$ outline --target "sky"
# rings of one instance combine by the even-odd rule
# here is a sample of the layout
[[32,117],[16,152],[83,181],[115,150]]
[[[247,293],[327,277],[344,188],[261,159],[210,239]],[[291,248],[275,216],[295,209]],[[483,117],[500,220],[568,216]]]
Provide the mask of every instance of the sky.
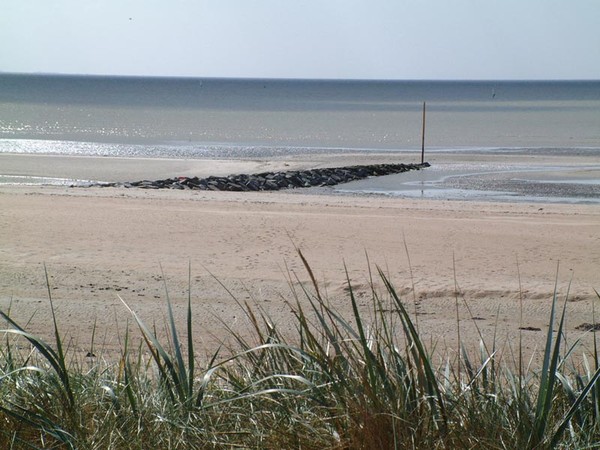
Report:
[[496,79],[600,79],[600,0],[51,0],[2,0],[0,19],[0,72],[205,77],[354,79]]

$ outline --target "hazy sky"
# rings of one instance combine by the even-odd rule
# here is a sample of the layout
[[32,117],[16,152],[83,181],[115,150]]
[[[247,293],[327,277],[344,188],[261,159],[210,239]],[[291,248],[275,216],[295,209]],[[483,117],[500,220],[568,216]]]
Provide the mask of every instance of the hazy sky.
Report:
[[2,0],[0,16],[0,71],[96,74],[225,77],[424,79],[600,79],[600,0],[188,0]]

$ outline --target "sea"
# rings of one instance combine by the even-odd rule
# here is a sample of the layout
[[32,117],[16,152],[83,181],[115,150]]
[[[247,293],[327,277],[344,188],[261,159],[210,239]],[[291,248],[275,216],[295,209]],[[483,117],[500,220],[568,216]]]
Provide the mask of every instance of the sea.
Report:
[[[502,200],[531,200],[532,184],[543,186],[542,200],[600,203],[600,81],[386,81],[157,78],[0,74],[0,153],[41,154],[135,158],[284,158],[291,155],[364,152],[419,153],[421,149],[423,102],[426,106],[426,147],[428,153],[568,156],[581,159],[581,167],[553,167],[469,166],[468,162],[454,166],[434,167],[415,181],[395,176],[337,187],[337,192],[359,194]],[[0,182],[23,182],[3,172],[0,166]]]

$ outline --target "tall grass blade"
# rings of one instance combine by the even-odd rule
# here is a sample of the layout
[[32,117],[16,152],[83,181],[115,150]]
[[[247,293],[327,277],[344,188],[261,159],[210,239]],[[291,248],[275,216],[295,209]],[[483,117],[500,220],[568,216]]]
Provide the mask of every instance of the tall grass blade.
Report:
[[567,302],[567,297],[564,303],[558,328],[556,334],[556,338],[553,345],[553,333],[556,303],[557,303],[557,285],[555,287],[552,304],[548,331],[544,353],[543,363],[534,421],[534,427],[530,442],[535,445],[538,445],[544,441],[547,424],[551,409],[555,383],[557,378],[557,372],[559,361],[561,340],[562,336]]
[[126,329],[123,347],[123,352],[121,360],[121,363],[123,367],[124,379],[124,389],[132,411],[134,415],[138,415],[138,401],[134,392],[133,385],[135,381],[135,377],[132,376],[132,371],[129,358],[129,326],[127,326]]
[[[188,263],[188,293],[187,316],[187,334],[188,338],[187,340],[188,362],[188,379],[187,383],[189,400],[192,400],[194,395],[193,391],[195,374],[195,362],[194,343],[193,334],[191,296],[192,287],[191,278],[191,260]],[[216,357],[216,353],[213,359]]]
[[150,351],[159,371],[161,378],[165,383],[172,400],[175,402],[175,395],[181,400],[185,397],[181,389],[181,385],[180,378],[173,360],[165,350],[156,337],[155,333],[152,332],[132,309],[127,304],[119,295],[118,297],[132,315],[141,332],[147,347]]
[[359,335],[359,341],[362,348],[365,359],[366,359],[365,364],[367,370],[371,388],[376,390],[377,382],[375,374],[376,366],[378,366],[376,359],[370,349],[362,322],[361,316],[359,312],[357,303],[356,301],[347,269],[346,267],[345,269],[348,289],[354,317]]
[[428,398],[432,406],[433,412],[439,412],[438,418],[441,420],[443,433],[446,433],[448,425],[448,418],[443,397],[434,371],[427,353],[418,333],[412,322],[408,313],[397,294],[395,289],[391,284],[389,280],[381,270],[379,270],[380,275],[385,285],[387,290],[392,297],[400,314],[403,326],[406,331],[406,335],[415,349],[417,354],[416,364],[421,367],[425,375],[425,386]]
[[600,368],[594,374],[584,389],[583,389],[562,420],[554,433],[550,441],[550,447],[555,448],[558,444],[562,434],[565,430],[569,424],[574,414],[576,414],[579,408],[586,397],[591,390],[595,387],[596,383],[600,377]]
[[175,356],[176,366],[176,370],[172,371],[172,381],[176,388],[183,403],[189,403],[192,398],[191,386],[188,386],[187,382],[188,380],[187,371],[184,363],[181,346],[175,322],[173,310],[164,272],[161,265],[161,274],[163,281],[168,312],[168,319],[170,330],[170,336],[173,341],[173,351]]
[[66,367],[66,363],[62,344],[62,340],[57,323],[55,311],[50,285],[49,278],[46,266],[44,265],[44,270],[48,297],[50,304],[53,323],[55,337],[57,350],[57,363],[60,367],[60,372],[58,372],[65,389],[69,403],[69,407],[74,407],[75,402],[73,392],[70,385],[70,380],[69,373]]

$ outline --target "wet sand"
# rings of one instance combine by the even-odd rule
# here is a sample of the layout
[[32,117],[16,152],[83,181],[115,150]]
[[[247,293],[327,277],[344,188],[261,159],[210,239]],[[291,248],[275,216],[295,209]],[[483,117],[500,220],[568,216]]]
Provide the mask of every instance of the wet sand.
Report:
[[428,170],[404,175],[357,181],[340,186],[336,190],[343,193],[368,193],[411,198],[451,200],[521,202],[600,204],[600,158],[576,158],[562,157],[544,158],[539,156],[535,159],[525,158],[487,158],[487,160],[475,157],[473,161],[444,161],[434,162]]

